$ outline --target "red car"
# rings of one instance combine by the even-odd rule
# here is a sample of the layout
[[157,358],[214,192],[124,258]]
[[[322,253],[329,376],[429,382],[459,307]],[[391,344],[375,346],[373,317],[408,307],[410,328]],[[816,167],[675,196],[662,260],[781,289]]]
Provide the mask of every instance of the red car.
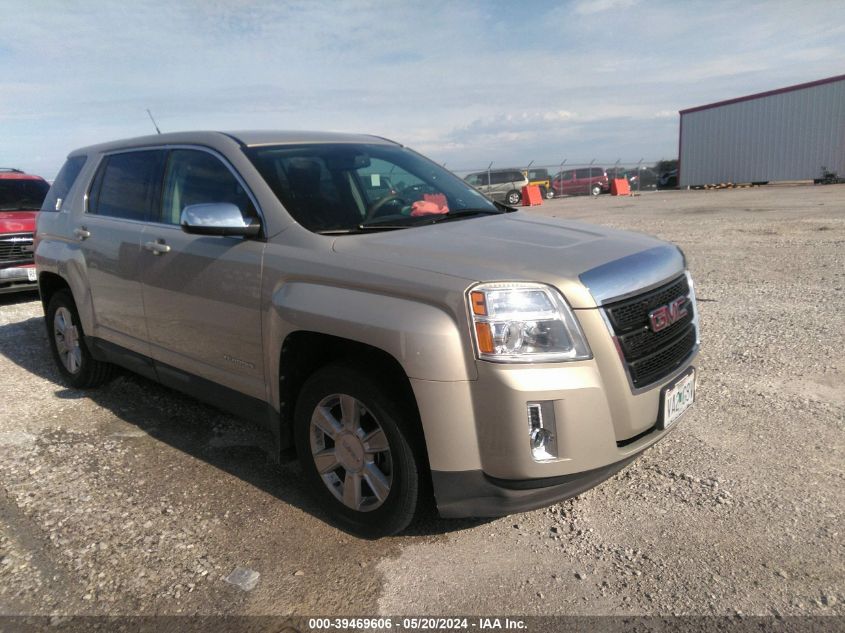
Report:
[[594,166],[567,170],[556,174],[552,179],[552,188],[556,197],[563,195],[598,195],[602,193],[608,193],[610,189],[609,180],[605,168]]
[[0,293],[37,289],[36,272],[34,265],[33,246],[37,214],[51,186],[41,177],[26,174],[20,170],[8,168],[0,168]]

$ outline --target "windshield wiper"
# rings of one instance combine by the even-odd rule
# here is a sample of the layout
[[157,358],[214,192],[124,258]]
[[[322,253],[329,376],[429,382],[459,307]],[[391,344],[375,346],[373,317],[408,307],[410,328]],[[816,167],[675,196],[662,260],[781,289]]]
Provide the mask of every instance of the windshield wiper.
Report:
[[356,234],[371,231],[379,231],[386,230],[403,229],[413,225],[408,224],[394,225],[388,224],[376,225],[362,224],[352,228],[347,228],[329,229],[316,231],[317,234],[322,235],[341,235]]
[[500,215],[502,211],[479,208],[462,208],[442,215],[420,216],[432,223],[436,223],[451,220],[486,215]]
[[508,211],[503,211],[480,208],[470,208],[460,209],[444,214],[433,214],[411,217],[405,217],[400,220],[395,217],[378,221],[368,221],[351,228],[340,228],[315,231],[321,235],[346,235],[378,231],[397,230],[433,224],[446,221],[485,215],[497,215],[514,210],[507,207],[502,207]]
[[380,221],[369,221],[358,225],[358,229],[367,230],[380,229],[384,228],[395,229],[406,228],[431,224],[456,219],[485,215],[498,215],[502,213],[501,211],[481,208],[466,208],[448,212],[445,214],[429,214],[418,216],[410,216],[403,218],[404,221],[398,222],[396,218],[391,218]]
[[492,199],[492,203],[499,209],[503,212],[508,213],[516,212],[518,209],[514,207],[506,205],[498,201]]

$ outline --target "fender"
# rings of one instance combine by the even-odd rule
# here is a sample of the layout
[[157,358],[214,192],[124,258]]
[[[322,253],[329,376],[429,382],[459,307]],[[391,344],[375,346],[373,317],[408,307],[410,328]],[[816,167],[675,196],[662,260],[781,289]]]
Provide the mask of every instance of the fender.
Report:
[[445,311],[432,305],[357,289],[344,288],[306,282],[291,282],[280,286],[272,296],[273,314],[268,341],[273,341],[269,366],[272,371],[269,375],[278,375],[278,360],[281,343],[290,332],[304,330],[331,335],[366,344],[386,352],[398,361],[410,379],[445,381],[464,381],[477,379],[475,364],[469,356],[470,349],[462,338],[455,319]]
[[[467,340],[462,339],[460,329],[454,318],[444,310],[427,303],[355,289],[336,287],[309,282],[291,282],[279,287],[272,295],[273,311],[265,331],[274,345],[267,345],[268,376],[278,376],[281,346],[289,334],[300,330],[329,335],[368,345],[392,356],[406,373],[416,397],[427,447],[430,467],[451,471],[480,466],[475,426],[471,418],[461,421],[455,420],[447,403],[460,402],[464,411],[472,410],[469,383],[477,379],[477,369]],[[269,400],[277,408],[280,401],[279,381],[268,380]]]

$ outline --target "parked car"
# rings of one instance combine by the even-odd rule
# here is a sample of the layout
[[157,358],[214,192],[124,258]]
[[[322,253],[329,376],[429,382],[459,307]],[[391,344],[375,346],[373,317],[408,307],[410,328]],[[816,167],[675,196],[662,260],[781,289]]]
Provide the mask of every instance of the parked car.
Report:
[[658,176],[651,168],[641,168],[640,170],[632,169],[627,172],[627,175],[630,185],[632,191],[641,190],[649,190],[657,188]]
[[[374,136],[263,131],[234,133],[198,132],[165,134],[86,147],[71,153],[38,218],[35,258],[49,344],[61,378],[75,389],[104,384],[116,364],[256,421],[268,430],[265,449],[276,460],[298,455],[306,481],[334,521],[348,531],[373,537],[403,530],[431,496],[443,517],[498,516],[545,506],[579,493],[613,475],[669,433],[694,400],[698,318],[692,282],[680,249],[654,237],[534,215],[494,202],[439,165],[398,144]],[[390,174],[392,188],[373,187],[372,173]]]
[[500,201],[512,206],[518,205],[522,198],[522,188],[530,183],[521,170],[511,169],[497,169],[469,174],[463,180],[494,200]]
[[564,195],[591,195],[596,196],[610,191],[609,179],[604,167],[589,167],[565,170],[556,174],[552,180],[552,188],[555,196]]
[[657,185],[657,189],[670,189],[678,187],[678,169],[673,169],[661,173],[658,178]]
[[0,293],[33,290],[37,288],[36,277],[33,255],[34,234],[37,214],[49,189],[49,184],[39,176],[27,174],[18,169],[8,168],[0,168]]
[[533,168],[535,169],[523,170],[522,173],[528,180],[530,185],[535,185],[539,187],[543,198],[547,199],[551,199],[555,196],[551,186],[551,179],[548,170],[544,168]]

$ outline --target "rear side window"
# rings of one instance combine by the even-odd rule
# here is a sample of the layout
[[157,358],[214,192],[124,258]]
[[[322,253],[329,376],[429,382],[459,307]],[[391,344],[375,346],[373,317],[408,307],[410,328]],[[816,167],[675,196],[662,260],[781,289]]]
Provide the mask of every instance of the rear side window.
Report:
[[523,177],[521,173],[517,172],[491,172],[491,184],[502,184],[522,181]]
[[75,156],[67,159],[67,160],[59,172],[48,193],[41,207],[41,212],[54,212],[62,210],[62,205],[79,174],[87,159],[87,156]]
[[89,194],[88,213],[118,218],[137,220],[148,220],[152,215],[154,203],[158,195],[164,151],[158,150],[142,150],[111,155],[106,157],[97,172]]
[[580,179],[585,178],[589,178],[591,174],[591,169],[589,168],[584,168],[576,170],[576,178]]
[[235,176],[218,158],[203,150],[172,150],[168,158],[164,181],[164,192],[160,222],[170,224],[179,224],[182,212],[186,206],[205,203],[232,203],[240,209],[245,219],[255,218],[257,214],[247,193]]

